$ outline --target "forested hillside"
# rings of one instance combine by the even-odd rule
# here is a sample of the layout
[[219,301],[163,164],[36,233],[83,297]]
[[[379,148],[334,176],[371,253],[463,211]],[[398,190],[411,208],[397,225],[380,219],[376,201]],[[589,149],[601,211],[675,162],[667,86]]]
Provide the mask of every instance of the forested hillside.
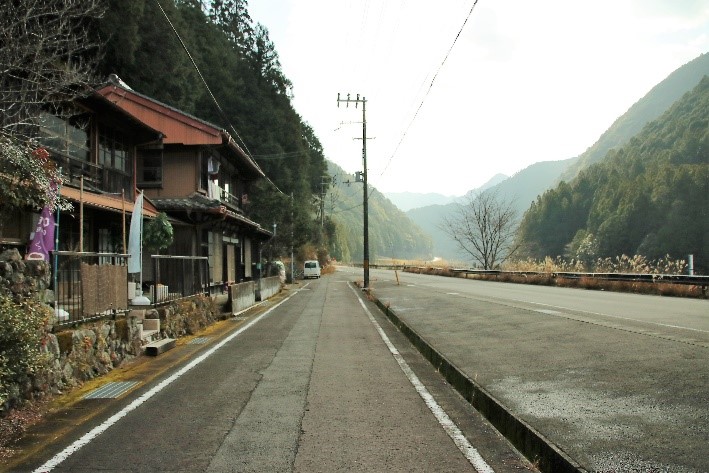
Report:
[[[363,205],[362,182],[356,182],[354,177],[332,162],[328,162],[328,172],[334,179],[334,184],[325,197],[325,212],[331,244],[330,254],[341,261],[363,261]],[[371,262],[380,257],[389,257],[397,259],[430,259],[432,254],[432,245],[430,237],[424,233],[400,210],[380,192],[370,186],[369,203],[369,236],[370,258]]]
[[611,151],[603,161],[584,170],[570,183],[563,182],[537,199],[523,218],[519,234],[525,254],[535,258],[562,255],[583,260],[592,260],[598,257],[639,254],[654,259],[669,255],[674,258],[684,258],[694,253],[697,270],[709,273],[709,77],[705,76],[694,90],[686,94],[656,121],[650,123],[624,147]]
[[[484,191],[496,193],[499,198],[509,202],[520,219],[536,197],[554,185],[563,169],[568,165],[569,160],[535,163],[520,171],[513,176],[500,181],[491,181],[494,185],[488,186],[487,184],[478,189],[471,190],[468,194],[477,194]],[[452,218],[457,214],[459,203],[450,203],[445,205],[432,205],[410,210],[406,213],[419,227],[432,236],[435,256],[451,261],[456,261],[466,256],[461,253],[457,244],[440,226],[445,218]]]
[[[282,231],[290,233],[292,221],[297,246],[320,238],[320,226],[315,217],[312,195],[320,193],[321,179],[326,170],[323,150],[313,131],[294,110],[291,103],[292,91],[291,83],[282,72],[276,50],[265,27],[252,24],[245,0],[162,0],[158,2],[139,0],[108,0],[109,10],[99,24],[98,34],[105,43],[105,54],[99,66],[99,74],[104,78],[113,72],[137,91],[223,127],[234,135],[239,145],[251,154],[275,185],[263,182],[250,192],[250,217],[268,227],[275,222]],[[180,35],[212,93],[206,87],[175,32]],[[291,193],[295,202],[291,206]]]
[[[610,150],[625,144],[649,122],[656,119],[684,94],[694,88],[709,71],[709,53],[702,55],[677,69],[656,86],[611,125],[597,141],[580,156],[557,161],[546,161],[533,164],[493,187],[490,191],[496,193],[499,198],[511,203],[520,218],[538,196],[557,185],[561,180],[570,181],[582,170],[593,164],[602,160]],[[450,260],[460,256],[452,239],[437,227],[444,216],[453,216],[455,208],[454,203],[417,209],[407,212],[414,222],[433,236],[435,254]],[[548,236],[552,239],[566,237]],[[538,254],[532,250],[529,254]]]
[[624,145],[648,123],[660,117],[672,104],[686,93],[694,88],[705,75],[709,74],[709,53],[705,53],[677,69],[661,82],[651,89],[644,97],[639,100],[610,126],[597,141],[582,154],[570,162],[567,169],[562,173],[561,180],[571,181],[583,169],[603,159],[610,150]]

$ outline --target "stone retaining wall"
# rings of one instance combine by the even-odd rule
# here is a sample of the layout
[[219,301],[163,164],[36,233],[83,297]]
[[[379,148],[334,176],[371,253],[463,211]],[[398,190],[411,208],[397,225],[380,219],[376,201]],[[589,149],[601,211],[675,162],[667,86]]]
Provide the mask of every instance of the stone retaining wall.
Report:
[[[50,393],[56,394],[103,374],[142,354],[141,339],[141,320],[145,318],[161,318],[161,336],[173,338],[193,334],[217,320],[220,312],[209,297],[197,296],[196,297],[173,302],[161,308],[132,312],[124,316],[118,316],[115,320],[107,319],[98,320],[71,327],[56,327],[50,322],[43,337],[41,351],[46,357],[46,368],[32,377],[24,386],[15,386],[9,406],[23,399],[30,399]],[[49,265],[42,261],[24,261],[17,250],[9,250],[0,254],[0,292],[11,295],[16,300],[30,299],[44,300],[51,273]]]
[[24,261],[17,249],[5,250],[0,255],[0,293],[11,294],[15,300],[19,300],[25,298],[37,298],[44,301],[44,294],[50,282],[50,265],[44,261]]

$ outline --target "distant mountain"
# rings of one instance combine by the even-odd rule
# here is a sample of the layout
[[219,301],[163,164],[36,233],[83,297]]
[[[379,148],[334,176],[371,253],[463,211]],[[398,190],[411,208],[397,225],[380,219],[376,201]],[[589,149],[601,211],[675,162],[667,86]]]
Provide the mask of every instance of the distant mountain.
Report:
[[[423,193],[402,192],[398,193],[385,193],[384,195],[390,200],[400,209],[405,212],[414,209],[434,205],[444,205],[461,201],[462,196],[447,196],[436,193]],[[466,195],[473,193],[479,193],[505,180],[508,176],[498,173],[480,187],[469,191]]]
[[[374,262],[378,257],[389,257],[397,259],[422,260],[430,260],[432,256],[432,245],[431,238],[412,222],[408,217],[380,192],[370,186],[368,202],[369,238],[370,261]],[[331,239],[329,251],[332,256],[341,261],[363,261],[363,204],[362,183],[355,183],[355,177],[328,160],[328,174],[336,176],[335,185],[328,192],[325,198],[325,214],[333,223],[335,237]]]
[[[628,142],[644,125],[660,116],[678,99],[697,85],[705,74],[709,74],[709,53],[702,55],[677,69],[655,87],[612,124],[596,143],[578,157],[556,161],[550,161],[535,163],[489,189],[490,192],[496,192],[503,200],[513,201],[513,207],[521,218],[536,198],[562,181],[571,181],[582,170],[604,158],[608,151]],[[448,260],[462,257],[456,245],[448,235],[438,228],[443,217],[455,215],[456,204],[448,204],[425,207],[409,211],[406,214],[421,228],[432,236],[434,255]],[[475,188],[467,194],[478,192]]]
[[705,53],[677,69],[661,82],[654,87],[611,125],[593,145],[569,164],[568,168],[562,173],[560,180],[570,181],[582,170],[604,158],[609,150],[616,148],[625,144],[634,136],[648,123],[658,118],[676,101],[699,84],[704,75],[709,74],[709,53]]
[[440,227],[444,219],[454,217],[459,207],[459,203],[482,192],[495,192],[500,198],[511,202],[513,208],[520,218],[539,194],[555,185],[561,173],[568,165],[570,160],[535,163],[520,171],[511,177],[501,180],[499,173],[490,183],[497,181],[497,184],[482,186],[467,193],[466,197],[456,202],[444,205],[435,205],[409,210],[407,214],[423,231],[431,235],[433,242],[433,249],[434,255],[453,262],[464,257],[459,251],[457,245]]
[[432,241],[432,253],[434,257],[442,258],[448,261],[456,261],[464,258],[459,253],[457,245],[440,227],[444,217],[448,215],[453,215],[459,204],[454,203],[443,205],[433,205],[409,210],[406,214],[415,224],[431,237]]
[[536,258],[559,255],[587,262],[606,257],[642,255],[650,259],[663,258],[666,254],[675,259],[686,258],[688,254],[694,254],[697,272],[709,273],[709,76],[705,76],[697,86],[674,104],[658,119],[648,124],[624,146],[612,151],[601,161],[581,171],[576,179],[569,183],[563,182],[540,197],[524,216],[519,232],[525,255]]
[[[481,186],[477,188],[471,190],[466,193],[464,197],[469,197],[469,196],[473,195],[477,195],[487,190],[492,188],[509,179],[509,176],[504,174],[498,173]],[[465,198],[457,199],[457,203],[465,200]]]
[[490,188],[488,191],[496,193],[500,198],[510,202],[520,218],[539,195],[556,184],[560,176],[573,160],[573,158],[564,160],[539,162],[526,167],[511,177]]
[[394,192],[396,193],[386,193],[384,194],[396,207],[405,212],[412,209],[432,205],[440,205],[453,202],[459,197],[453,196],[447,196],[442,194],[434,193]]

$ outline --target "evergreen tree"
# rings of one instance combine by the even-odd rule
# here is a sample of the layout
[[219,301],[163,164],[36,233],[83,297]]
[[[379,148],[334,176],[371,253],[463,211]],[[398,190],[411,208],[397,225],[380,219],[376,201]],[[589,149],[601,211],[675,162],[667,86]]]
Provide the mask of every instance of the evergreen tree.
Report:
[[656,121],[650,123],[624,147],[610,152],[603,161],[582,171],[570,184],[564,183],[542,195],[524,215],[518,235],[524,255],[538,258],[577,254],[582,242],[590,235],[600,257],[641,254],[651,259],[667,256],[678,259],[694,253],[697,271],[709,272],[709,110],[709,77],[705,76],[696,88],[684,96]]

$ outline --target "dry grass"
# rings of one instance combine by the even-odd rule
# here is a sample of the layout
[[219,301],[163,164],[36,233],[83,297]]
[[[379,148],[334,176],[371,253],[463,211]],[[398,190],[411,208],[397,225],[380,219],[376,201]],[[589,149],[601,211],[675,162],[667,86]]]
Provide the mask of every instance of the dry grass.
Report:
[[332,274],[336,272],[336,268],[335,265],[331,264],[329,264],[321,268],[321,275]]
[[552,273],[529,275],[505,273],[499,274],[475,274],[467,275],[467,279],[486,280],[491,281],[524,284],[577,288],[592,290],[661,295],[665,296],[695,298],[708,298],[707,288],[701,286],[637,281],[612,281],[589,277],[573,278],[560,277]]
[[[524,284],[579,288],[595,290],[694,298],[709,298],[709,289],[705,286],[687,285],[656,282],[626,281],[612,281],[589,277],[570,278],[558,275],[558,273],[588,272],[640,274],[686,274],[686,262],[682,260],[673,260],[669,256],[656,260],[649,260],[639,255],[631,257],[624,255],[618,257],[599,259],[590,267],[578,261],[567,261],[561,258],[546,258],[540,261],[534,260],[515,261],[504,265],[502,274],[467,274],[454,271],[452,269],[469,267],[463,263],[450,263],[444,260],[424,261],[386,260],[378,260],[377,264],[387,265],[392,264],[408,266],[406,272],[483,280]],[[513,272],[527,272],[540,274],[513,274]]]
[[[624,292],[639,294],[652,294],[676,297],[705,298],[709,297],[708,287],[702,286],[656,282],[630,281],[610,281],[592,277],[573,278],[561,276],[557,273],[570,272],[583,272],[585,268],[574,262],[568,263],[559,258],[555,259],[547,258],[543,261],[520,261],[507,265],[500,274],[468,274],[453,270],[465,266],[457,264],[453,265],[443,261],[433,262],[417,261],[398,261],[398,264],[407,266],[406,272],[472,279],[544,286],[568,287],[601,291]],[[684,267],[683,260],[673,261],[667,258],[649,263],[645,258],[638,256],[631,258],[623,256],[612,259],[608,258],[601,261],[604,271],[610,273],[665,274],[681,274]],[[388,262],[378,261],[377,264],[392,264]],[[539,274],[519,274],[525,272]]]

